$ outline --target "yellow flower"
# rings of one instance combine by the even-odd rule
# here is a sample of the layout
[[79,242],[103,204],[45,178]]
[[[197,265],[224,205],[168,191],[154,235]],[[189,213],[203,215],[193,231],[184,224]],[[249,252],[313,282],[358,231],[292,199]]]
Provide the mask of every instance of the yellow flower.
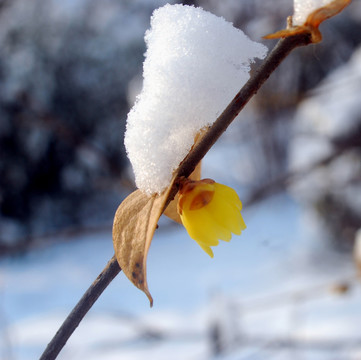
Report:
[[183,224],[191,238],[195,240],[207,254],[213,257],[213,252],[210,246],[218,246],[219,240],[230,241],[232,234],[240,235],[242,230],[246,228],[244,221],[241,214],[242,204],[235,190],[225,185],[217,183],[210,179],[206,179],[198,181],[193,181],[186,178],[181,185],[179,192],[179,197],[177,209]]

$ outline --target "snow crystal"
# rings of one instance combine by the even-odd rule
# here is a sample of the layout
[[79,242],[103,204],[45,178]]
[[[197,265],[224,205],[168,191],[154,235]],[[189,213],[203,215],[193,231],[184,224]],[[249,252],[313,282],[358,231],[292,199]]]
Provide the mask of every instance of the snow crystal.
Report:
[[293,25],[303,25],[306,21],[308,15],[319,8],[320,8],[327,5],[333,1],[334,0],[294,0],[294,14],[292,20],[293,18]]
[[213,123],[239,90],[249,78],[250,63],[257,57],[263,59],[267,51],[263,45],[251,41],[241,30],[234,28],[232,24],[200,8],[169,4],[154,11],[151,20],[151,29],[146,32],[145,39],[147,46],[143,68],[143,88],[128,116],[125,143],[128,155],[133,167],[138,188],[149,194],[162,192],[169,184],[173,173],[192,147],[196,134],[204,127]]

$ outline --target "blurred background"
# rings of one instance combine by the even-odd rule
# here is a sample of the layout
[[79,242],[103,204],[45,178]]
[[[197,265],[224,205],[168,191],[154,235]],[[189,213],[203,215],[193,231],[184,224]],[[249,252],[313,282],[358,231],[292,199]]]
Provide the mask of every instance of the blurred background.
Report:
[[[149,285],[155,300],[155,309],[149,310],[145,297],[124,279],[117,279],[100,299],[60,359],[140,359],[151,354],[153,359],[261,359],[298,357],[302,359],[361,359],[361,335],[356,325],[361,319],[361,298],[357,273],[357,258],[361,256],[361,231],[361,2],[355,1],[340,14],[321,25],[322,43],[295,50],[276,71],[204,160],[204,177],[211,177],[235,188],[243,201],[248,228],[242,236],[216,249],[215,259],[210,262],[192,242],[182,228],[164,218],[152,245],[149,261]],[[153,10],[168,2],[159,0],[46,0],[0,0],[0,352],[0,359],[37,359],[67,314],[112,256],[111,229],[113,216],[118,205],[134,188],[133,175],[123,145],[126,117],[141,86],[142,64],[145,47],[143,38]],[[173,2],[199,6],[232,22],[253,40],[263,42],[270,50],[276,42],[261,40],[263,35],[285,28],[286,18],[293,13],[291,0],[262,1],[258,0],[195,1]],[[335,294],[348,295],[347,300],[334,300]],[[185,257],[174,259],[178,253]]]

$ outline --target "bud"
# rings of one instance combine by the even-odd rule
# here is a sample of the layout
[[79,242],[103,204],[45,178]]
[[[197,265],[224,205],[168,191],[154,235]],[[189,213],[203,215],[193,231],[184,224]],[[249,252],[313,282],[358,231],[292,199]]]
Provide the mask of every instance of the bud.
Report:
[[219,240],[230,241],[233,233],[239,236],[246,227],[241,214],[242,204],[235,190],[225,185],[217,183],[213,180],[209,179],[205,179],[198,181],[193,181],[186,178],[181,185],[177,209],[182,222],[190,237],[196,241],[207,254],[213,257],[213,252],[210,246],[218,246]]

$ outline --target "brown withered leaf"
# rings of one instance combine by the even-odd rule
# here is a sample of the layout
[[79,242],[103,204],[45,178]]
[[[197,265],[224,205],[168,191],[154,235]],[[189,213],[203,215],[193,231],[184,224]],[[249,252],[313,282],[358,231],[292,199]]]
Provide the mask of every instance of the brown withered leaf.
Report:
[[343,9],[351,3],[351,0],[334,0],[327,5],[316,10],[309,15],[306,21],[307,26],[308,25],[313,25],[311,26],[317,27],[325,20],[334,16],[341,12]]
[[[161,195],[155,194],[152,196],[148,196],[139,190],[135,191],[126,198],[119,206],[114,217],[113,228],[113,244],[116,257],[120,267],[131,282],[146,294],[152,307],[153,300],[148,288],[147,280],[146,265],[147,257],[150,245],[160,217],[164,211],[165,207],[177,177],[177,172],[176,170],[168,188]],[[167,215],[174,220],[181,223],[181,221],[176,209],[177,199],[168,204]],[[199,180],[201,171],[201,163],[199,163],[189,178],[195,180]],[[198,133],[195,138],[195,145],[203,137],[207,129],[205,128]]]
[[114,217],[113,230],[113,244],[117,260],[124,273],[132,283],[146,294],[150,302],[151,307],[153,304],[153,300],[148,288],[146,272],[146,263],[148,251],[160,216],[161,216],[171,188],[171,185],[165,192],[160,195],[147,196],[139,190],[135,191],[126,198],[119,206]]
[[336,15],[339,13],[347,6],[351,3],[351,0],[334,0],[328,4],[318,9],[313,12],[307,17],[306,21],[303,25],[299,26],[292,26],[289,20],[289,25],[286,29],[264,36],[265,39],[270,39],[283,38],[300,34],[310,34],[312,43],[319,43],[322,39],[322,35],[319,30],[319,26],[323,21]]

